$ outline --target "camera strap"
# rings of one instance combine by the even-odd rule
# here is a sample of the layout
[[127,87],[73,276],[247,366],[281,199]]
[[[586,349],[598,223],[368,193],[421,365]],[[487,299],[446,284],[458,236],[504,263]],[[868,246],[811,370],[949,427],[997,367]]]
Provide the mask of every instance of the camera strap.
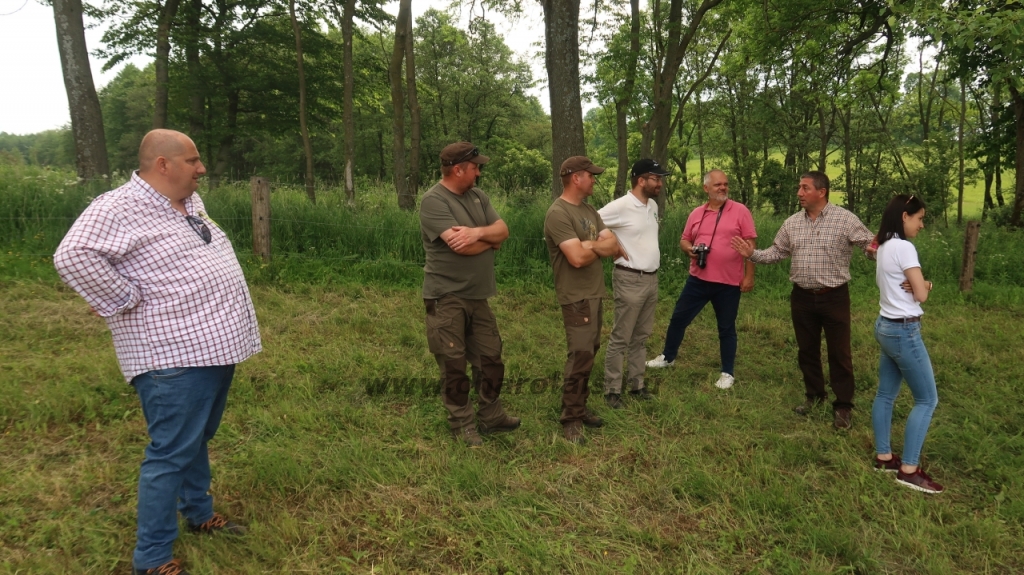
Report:
[[[727,205],[729,200],[727,199],[720,208],[717,215],[711,238],[708,243],[707,246],[709,250],[716,234],[718,225]],[[701,220],[698,225],[698,227],[694,235],[694,241],[696,241],[704,219],[702,215]],[[709,205],[710,201],[707,205],[705,206]]]

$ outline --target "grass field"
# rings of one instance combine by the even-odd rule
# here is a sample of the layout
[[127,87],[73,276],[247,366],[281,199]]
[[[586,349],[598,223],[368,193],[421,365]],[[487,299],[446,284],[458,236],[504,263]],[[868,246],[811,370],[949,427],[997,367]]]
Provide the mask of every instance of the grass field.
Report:
[[[804,419],[789,411],[803,396],[788,312],[786,265],[759,268],[757,289],[741,303],[736,387],[717,391],[717,341],[712,313],[707,309],[687,332],[684,353],[673,368],[649,376],[657,400],[612,412],[595,392],[590,402],[608,424],[590,433],[587,447],[574,447],[560,439],[558,375],[564,362],[564,334],[536,228],[542,202],[500,197],[499,208],[517,238],[499,253],[499,295],[491,301],[505,340],[506,404],[525,423],[513,434],[486,439],[484,449],[469,451],[451,441],[436,388],[436,366],[425,345],[414,220],[367,197],[366,206],[350,213],[330,197],[308,210],[297,191],[274,192],[276,259],[267,266],[247,256],[243,188],[207,194],[208,211],[231,233],[250,279],[266,351],[239,366],[223,426],[211,445],[216,508],[252,528],[241,541],[182,534],[174,549],[193,573],[784,573],[1006,574],[1024,572],[1024,438],[1023,434],[1024,244],[1019,233],[983,227],[977,287],[968,295],[955,290],[960,231],[931,227],[917,240],[927,278],[937,281],[922,329],[936,370],[940,401],[924,450],[924,466],[948,491],[935,497],[908,490],[870,468],[873,453],[869,417],[878,351],[870,330],[878,307],[871,263],[854,257],[853,346],[858,389],[853,430],[837,433],[826,410]],[[119,373],[107,329],[79,297],[60,283],[47,258],[78,201],[54,196],[54,187],[8,186],[0,217],[12,218],[0,256],[0,457],[0,573],[126,573],[134,543],[136,480],[147,438],[138,399]],[[663,228],[664,269],[658,318],[648,355],[658,354],[672,304],[686,275],[673,250],[681,215],[672,215]],[[895,408],[894,443],[898,450],[911,400],[905,390]],[[759,216],[759,233],[769,238],[779,220]],[[605,343],[614,318],[606,305]],[[600,367],[591,388],[601,389]]]

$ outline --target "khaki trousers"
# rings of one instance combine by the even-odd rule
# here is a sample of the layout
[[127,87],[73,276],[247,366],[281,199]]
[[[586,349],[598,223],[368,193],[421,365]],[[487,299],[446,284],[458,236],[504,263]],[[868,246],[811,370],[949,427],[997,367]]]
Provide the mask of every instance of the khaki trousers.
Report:
[[613,275],[614,303],[615,308],[614,323],[606,353],[605,366],[604,394],[621,394],[623,385],[623,368],[624,358],[628,358],[628,370],[630,390],[638,390],[644,387],[644,376],[646,365],[646,352],[645,343],[653,330],[658,293],[658,280],[656,274],[637,273],[614,268]]
[[589,395],[588,382],[600,344],[602,321],[602,300],[599,298],[579,301],[561,306],[566,334],[568,352],[563,377],[562,411],[560,420],[563,424],[574,421],[582,421],[586,412],[586,402]]
[[[426,311],[426,327],[428,346],[435,357],[441,372],[442,401],[448,412],[449,425],[455,431],[474,424],[474,413],[469,398],[470,387],[475,388],[478,398],[478,409],[475,416],[485,425],[501,422],[506,416],[499,397],[504,377],[504,365],[501,358],[502,344],[495,317],[486,300],[468,300],[449,294],[437,299],[425,299]],[[466,375],[467,362],[472,368],[472,380]]]

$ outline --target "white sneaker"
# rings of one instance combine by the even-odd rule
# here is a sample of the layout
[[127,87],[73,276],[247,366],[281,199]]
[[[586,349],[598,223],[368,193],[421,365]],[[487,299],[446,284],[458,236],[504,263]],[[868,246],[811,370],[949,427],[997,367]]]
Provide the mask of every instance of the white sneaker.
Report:
[[665,360],[664,354],[660,354],[655,358],[646,362],[646,366],[649,368],[656,368],[654,369],[669,367],[673,365],[674,361],[669,362]]
[[720,389],[727,389],[731,388],[735,381],[733,376],[727,373],[722,372],[720,377],[715,384],[716,387]]

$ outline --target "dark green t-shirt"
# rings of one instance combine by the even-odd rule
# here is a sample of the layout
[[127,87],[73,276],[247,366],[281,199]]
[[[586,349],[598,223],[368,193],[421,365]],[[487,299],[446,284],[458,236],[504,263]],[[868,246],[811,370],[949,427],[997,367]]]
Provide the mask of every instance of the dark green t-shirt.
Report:
[[423,298],[434,299],[450,294],[466,299],[486,299],[496,294],[494,263],[495,250],[489,249],[477,255],[468,256],[455,253],[440,237],[441,233],[457,225],[469,227],[483,227],[494,223],[500,219],[486,195],[479,189],[474,187],[462,195],[455,194],[439,183],[424,194],[420,208],[421,236],[426,257],[424,271]]
[[553,269],[556,293],[559,304],[567,304],[586,299],[604,298],[605,290],[602,264],[600,258],[588,265],[581,268],[575,268],[570,264],[559,246],[564,241],[576,238],[582,241],[597,241],[599,232],[606,228],[598,212],[591,206],[585,202],[577,206],[559,198],[548,208],[544,224],[544,235]]

